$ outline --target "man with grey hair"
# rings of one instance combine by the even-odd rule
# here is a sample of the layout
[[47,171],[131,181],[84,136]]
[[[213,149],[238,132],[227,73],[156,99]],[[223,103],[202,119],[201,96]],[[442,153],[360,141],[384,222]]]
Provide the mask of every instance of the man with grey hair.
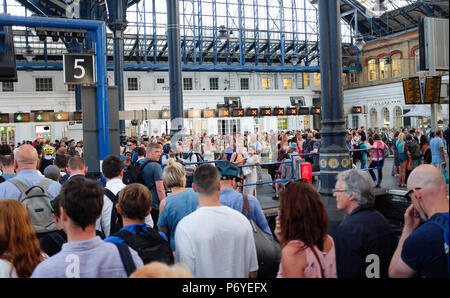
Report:
[[337,177],[337,180],[333,194],[337,202],[337,208],[344,211],[348,216],[338,227],[334,236],[336,251],[336,255],[337,273],[339,278],[353,278],[388,277],[388,270],[390,261],[397,245],[397,236],[391,225],[383,215],[375,209],[375,203],[374,184],[370,176],[367,172],[356,169],[352,169],[340,173]]
[[45,185],[44,190],[46,190],[51,197],[54,198],[60,193],[61,185],[57,182],[43,177],[37,169],[39,168],[39,162],[37,150],[29,144],[18,147],[14,155],[14,167],[17,174],[16,177],[10,179],[0,184],[0,200],[9,198],[19,200],[23,192],[19,188],[19,184],[23,186],[23,188],[39,185]]

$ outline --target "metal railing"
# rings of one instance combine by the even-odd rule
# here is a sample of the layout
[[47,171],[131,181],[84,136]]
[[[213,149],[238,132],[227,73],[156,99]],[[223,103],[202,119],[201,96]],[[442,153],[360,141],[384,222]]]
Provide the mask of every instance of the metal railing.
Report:
[[[278,179],[271,181],[267,181],[245,184],[240,185],[237,187],[244,187],[248,186],[269,184],[276,183],[292,181],[297,179],[295,172],[295,163],[294,161],[296,157],[313,156],[320,156],[320,153],[304,153],[300,154],[292,154],[289,161],[285,161],[268,163],[263,163],[247,165],[238,165],[239,168],[249,167],[256,166],[266,166],[286,164],[291,164],[292,174],[291,178],[285,179]],[[360,169],[364,171],[374,170],[378,171],[382,169],[380,166],[380,158],[384,160],[384,150],[380,148],[369,148],[365,149],[355,149],[349,150],[350,157],[353,156],[353,152],[362,151],[372,151],[377,150],[377,167],[373,168],[368,168]],[[216,160],[212,161],[208,161],[194,162],[182,163],[183,166],[190,165],[198,165],[212,163],[216,164],[217,163],[226,162],[229,160]],[[311,173],[313,177],[320,176],[320,171]],[[379,177],[378,178],[377,187],[379,187],[381,183]],[[381,150],[381,155],[379,153]]]

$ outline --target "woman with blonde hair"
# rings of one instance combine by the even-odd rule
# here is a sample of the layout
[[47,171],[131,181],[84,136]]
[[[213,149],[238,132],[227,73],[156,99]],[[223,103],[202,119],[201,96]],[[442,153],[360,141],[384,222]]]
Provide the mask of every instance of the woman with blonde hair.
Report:
[[40,246],[30,219],[28,212],[23,204],[16,200],[7,199],[5,200],[0,200],[0,277],[11,277],[26,278],[30,277],[32,273],[38,264],[43,261],[43,257]]
[[159,231],[164,232],[169,238],[169,240],[172,251],[175,251],[175,233],[178,222],[185,216],[195,211],[198,207],[198,196],[196,192],[194,192],[192,188],[186,188],[186,173],[184,167],[173,159],[172,158],[167,160],[167,165],[163,171],[163,181],[165,186],[170,192],[164,200],[160,204],[160,214],[157,224]]

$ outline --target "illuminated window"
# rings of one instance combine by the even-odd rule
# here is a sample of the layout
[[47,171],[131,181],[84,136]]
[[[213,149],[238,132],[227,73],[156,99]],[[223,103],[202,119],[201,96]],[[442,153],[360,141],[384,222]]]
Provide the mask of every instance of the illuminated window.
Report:
[[368,61],[368,79],[369,81],[373,81],[377,79],[377,70],[376,59],[372,59]]
[[310,73],[304,73],[304,84],[305,88],[306,86],[310,86]]
[[263,90],[271,89],[271,79],[269,78],[262,78],[262,86]]
[[387,78],[387,70],[388,72],[387,66],[386,59],[380,59],[379,62],[380,76],[380,80]]
[[314,86],[321,86],[321,80],[320,73],[314,73]]
[[343,86],[346,87],[348,86],[347,79],[347,73],[343,73],[342,76],[342,78]]
[[401,76],[401,61],[399,56],[394,57],[393,55],[392,60],[392,77],[397,77]]
[[292,78],[284,78],[283,81],[283,88],[286,89],[292,89]]

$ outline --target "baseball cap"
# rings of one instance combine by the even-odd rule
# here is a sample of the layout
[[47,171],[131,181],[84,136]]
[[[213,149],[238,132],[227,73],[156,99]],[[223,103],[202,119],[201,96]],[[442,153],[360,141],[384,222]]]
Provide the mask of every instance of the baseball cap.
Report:
[[[228,161],[226,162],[222,162],[217,165],[217,169],[218,169],[222,177],[226,178],[227,177],[234,177],[240,179],[241,179],[240,171],[239,167],[232,163]],[[220,179],[223,180],[228,180],[226,179]]]

